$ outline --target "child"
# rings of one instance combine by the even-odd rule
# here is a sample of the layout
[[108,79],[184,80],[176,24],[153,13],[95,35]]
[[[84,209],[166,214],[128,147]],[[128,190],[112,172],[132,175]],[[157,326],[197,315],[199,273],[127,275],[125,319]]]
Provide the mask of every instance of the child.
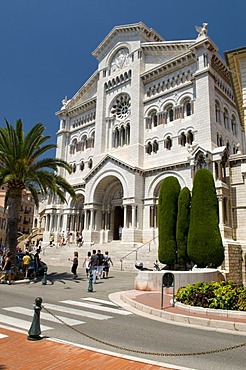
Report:
[[77,275],[78,259],[78,252],[75,251],[74,253],[73,264],[71,269],[71,273],[72,272],[74,276],[73,278],[75,279],[79,276]]

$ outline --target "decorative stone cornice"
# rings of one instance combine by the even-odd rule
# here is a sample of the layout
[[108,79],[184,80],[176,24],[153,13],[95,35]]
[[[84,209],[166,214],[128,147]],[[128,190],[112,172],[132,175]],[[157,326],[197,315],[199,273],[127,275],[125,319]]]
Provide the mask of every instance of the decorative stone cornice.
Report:
[[186,40],[184,41],[170,41],[152,42],[142,43],[141,46],[144,52],[164,52],[169,51],[167,52],[173,51],[182,53],[187,51],[192,44],[194,44],[194,40]]
[[83,105],[88,103],[89,102],[94,100],[96,101],[95,97],[88,100],[82,103],[77,106],[76,105],[86,94],[92,87],[92,86],[96,84],[99,79],[99,73],[97,70],[86,82],[80,89],[73,97],[72,99],[67,102],[67,104],[62,107],[56,114],[57,116],[64,115],[72,115],[73,110],[83,106]]
[[191,64],[191,63],[196,61],[195,55],[189,51],[172,59],[146,72],[141,75],[142,81],[146,84],[160,77],[176,70],[179,70],[180,68]]
[[104,39],[99,45],[92,53],[93,56],[97,58],[102,53],[103,49],[107,47],[110,44],[111,40],[117,36],[123,37],[121,36],[130,33],[136,36],[142,37],[142,40],[146,41],[161,41],[165,40],[154,30],[155,29],[149,28],[142,22],[138,23],[114,27],[111,31]]

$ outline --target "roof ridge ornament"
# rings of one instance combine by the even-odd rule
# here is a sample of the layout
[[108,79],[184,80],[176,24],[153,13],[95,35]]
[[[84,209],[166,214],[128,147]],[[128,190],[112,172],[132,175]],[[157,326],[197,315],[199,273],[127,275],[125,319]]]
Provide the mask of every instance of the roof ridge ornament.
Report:
[[208,31],[208,23],[204,23],[203,22],[202,27],[198,26],[195,26],[195,28],[198,33],[197,39],[203,38],[207,37]]

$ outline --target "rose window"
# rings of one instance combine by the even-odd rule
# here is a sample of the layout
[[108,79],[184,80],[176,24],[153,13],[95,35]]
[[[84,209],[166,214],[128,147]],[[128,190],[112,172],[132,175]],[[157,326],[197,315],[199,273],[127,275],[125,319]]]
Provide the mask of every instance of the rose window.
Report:
[[124,94],[117,98],[114,103],[111,110],[111,113],[119,119],[125,119],[130,113],[130,107],[131,103],[130,102],[130,98],[128,95]]

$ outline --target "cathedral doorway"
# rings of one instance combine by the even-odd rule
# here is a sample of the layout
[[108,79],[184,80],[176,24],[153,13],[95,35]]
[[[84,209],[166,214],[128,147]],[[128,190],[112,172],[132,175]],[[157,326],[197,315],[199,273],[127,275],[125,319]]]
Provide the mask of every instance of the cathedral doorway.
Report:
[[120,240],[121,238],[121,233],[120,228],[122,228],[124,223],[124,211],[123,207],[119,206],[116,206],[114,209],[114,223],[113,228],[114,226],[113,233],[113,239],[116,240]]

